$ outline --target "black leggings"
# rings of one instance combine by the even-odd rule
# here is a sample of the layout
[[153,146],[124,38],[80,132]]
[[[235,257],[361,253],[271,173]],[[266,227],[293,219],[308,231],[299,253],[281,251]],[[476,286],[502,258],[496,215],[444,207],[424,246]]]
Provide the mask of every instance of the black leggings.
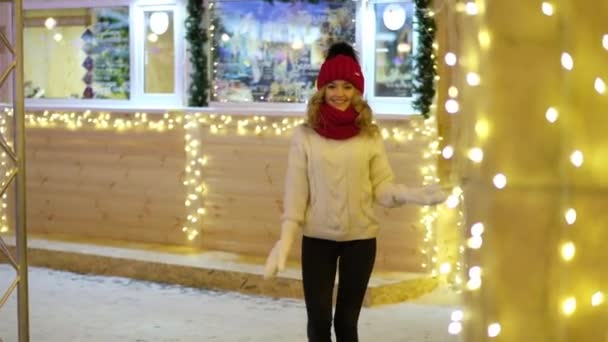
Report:
[[332,308],[334,283],[337,268],[339,273],[339,280],[334,322],[334,328],[338,342],[358,342],[357,325],[364,297],[375,261],[376,249],[376,239],[357,240],[341,242],[312,238],[304,236],[302,242],[302,270],[304,293],[308,319],[307,331],[309,342],[331,342]]

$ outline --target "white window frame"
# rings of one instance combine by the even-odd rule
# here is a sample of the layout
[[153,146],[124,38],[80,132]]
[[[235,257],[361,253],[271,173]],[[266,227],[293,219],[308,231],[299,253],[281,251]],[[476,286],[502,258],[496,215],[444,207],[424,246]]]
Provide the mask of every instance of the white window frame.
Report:
[[[125,100],[81,99],[26,99],[26,107],[31,110],[64,109],[80,109],[84,108],[94,110],[114,109],[167,110],[184,108],[185,76],[185,32],[183,23],[185,19],[183,0],[30,0],[24,0],[24,10],[87,8],[122,6],[129,6],[130,72],[130,98]],[[175,88],[173,94],[144,94],[144,66],[143,53],[145,29],[143,24],[144,12],[152,10],[172,10],[174,17],[174,80]]]

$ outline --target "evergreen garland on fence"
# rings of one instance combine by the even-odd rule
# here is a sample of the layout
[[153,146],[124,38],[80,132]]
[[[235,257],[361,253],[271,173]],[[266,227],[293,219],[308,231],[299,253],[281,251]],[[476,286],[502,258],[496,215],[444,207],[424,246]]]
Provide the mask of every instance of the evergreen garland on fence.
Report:
[[208,40],[204,18],[205,10],[204,5],[202,0],[188,0],[187,9],[188,15],[185,22],[186,32],[186,39],[188,43],[189,59],[192,65],[191,80],[188,92],[189,94],[188,105],[192,107],[202,107],[208,105],[208,92],[209,88],[208,73],[208,62],[206,46]]
[[431,0],[415,0],[415,13],[416,31],[418,35],[418,47],[414,57],[414,100],[413,107],[418,111],[427,119],[430,114],[430,108],[435,96],[435,79],[437,74],[436,65],[436,59],[433,46],[435,39],[436,25],[434,17],[431,11]]

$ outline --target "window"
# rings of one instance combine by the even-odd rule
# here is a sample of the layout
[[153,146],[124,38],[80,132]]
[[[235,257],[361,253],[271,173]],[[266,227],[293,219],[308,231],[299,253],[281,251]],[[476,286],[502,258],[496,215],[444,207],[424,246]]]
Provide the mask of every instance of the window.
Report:
[[327,47],[331,42],[341,40],[355,43],[360,54],[360,61],[366,75],[366,97],[376,112],[395,114],[412,114],[412,54],[414,47],[413,19],[414,3],[408,0],[340,1],[319,0],[315,3],[304,2],[285,3],[277,1],[251,0],[240,1],[220,0],[215,3],[212,26],[213,76],[213,88],[212,101],[223,103],[259,102],[304,103],[315,90],[314,84]]
[[174,25],[179,21],[183,21],[180,9],[175,0],[99,0],[90,7],[82,7],[84,1],[61,1],[51,4],[38,0],[26,1],[24,40],[25,93],[28,106],[91,107],[97,108],[116,107],[159,107],[166,108],[182,106],[183,88],[183,60],[182,25]]
[[411,114],[415,112],[412,106],[413,100],[413,54],[415,50],[414,14],[415,4],[410,0],[373,0],[369,3],[363,4],[361,9],[362,25],[366,27],[361,34],[363,57],[365,65],[366,81],[366,89],[370,89],[367,95],[367,99],[376,112],[387,114]]
[[26,98],[75,99],[130,99],[129,7],[109,7],[107,8],[48,10],[27,11],[25,15],[24,50],[25,94]]
[[222,0],[216,3],[213,22],[214,44],[213,82],[214,88],[212,99],[219,102],[305,102],[315,90],[315,81],[327,47],[330,43],[340,40],[354,42],[356,29],[356,7],[353,1],[332,1],[322,0],[313,4],[305,1],[285,3],[277,1],[272,3],[261,0],[238,1]]

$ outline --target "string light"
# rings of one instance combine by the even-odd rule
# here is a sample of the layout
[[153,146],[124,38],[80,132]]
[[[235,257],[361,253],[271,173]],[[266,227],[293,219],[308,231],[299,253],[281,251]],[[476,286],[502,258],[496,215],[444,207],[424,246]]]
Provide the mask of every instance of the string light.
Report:
[[500,173],[496,175],[495,175],[493,179],[493,183],[496,188],[498,189],[502,189],[506,186],[507,182],[507,179],[505,175]]
[[487,330],[488,336],[489,337],[493,338],[498,336],[501,332],[501,325],[498,323],[493,323],[489,325]]
[[455,66],[458,60],[456,54],[452,53],[453,52],[450,52],[446,53],[444,58],[445,62],[448,66]]
[[577,214],[575,209],[571,208],[569,208],[568,210],[567,208],[565,215],[565,219],[568,225],[571,225],[575,223],[576,222]]
[[578,167],[582,166],[584,158],[582,152],[578,150],[575,150],[570,156],[570,160],[573,165],[578,168]]
[[573,242],[567,242],[562,245],[561,249],[561,253],[562,257],[565,261],[570,261],[574,258],[576,250],[575,246]]
[[600,94],[604,94],[606,90],[606,85],[604,81],[600,78],[599,77],[595,79],[594,86],[595,90]]
[[562,303],[562,311],[564,315],[569,316],[573,314],[576,310],[577,304],[576,298],[572,297],[567,297]]
[[547,121],[551,123],[555,123],[557,120],[559,115],[557,110],[553,107],[549,107],[546,112],[545,117]]
[[569,70],[569,71],[573,69],[574,65],[574,63],[573,59],[569,53],[565,52],[563,52],[561,58],[561,63],[564,69]]
[[600,290],[592,295],[591,304],[591,305],[595,307],[601,305],[604,301],[604,295]]
[[554,13],[554,9],[552,4],[548,2],[543,2],[541,7],[544,14],[548,16],[552,16]]

